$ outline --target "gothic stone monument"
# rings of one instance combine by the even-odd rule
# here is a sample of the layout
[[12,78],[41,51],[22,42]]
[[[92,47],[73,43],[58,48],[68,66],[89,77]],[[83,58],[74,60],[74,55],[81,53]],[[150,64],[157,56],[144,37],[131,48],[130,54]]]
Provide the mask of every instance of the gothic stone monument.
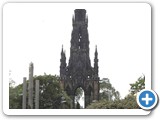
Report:
[[63,45],[62,47],[60,63],[60,79],[62,88],[66,91],[69,96],[71,96],[71,97],[73,101],[73,108],[75,108],[74,97],[75,99],[75,93],[77,89],[77,88],[81,87],[84,91],[85,97],[85,107],[90,104],[93,100],[98,100],[99,98],[99,84],[98,65],[98,57],[97,46],[95,50],[94,67],[91,66],[89,54],[89,44],[88,25],[88,18],[86,14],[86,10],[84,9],[76,9],[73,16],[72,21],[73,30],[72,31],[71,39],[70,56],[68,66],[66,63],[66,58],[65,53],[63,50]]

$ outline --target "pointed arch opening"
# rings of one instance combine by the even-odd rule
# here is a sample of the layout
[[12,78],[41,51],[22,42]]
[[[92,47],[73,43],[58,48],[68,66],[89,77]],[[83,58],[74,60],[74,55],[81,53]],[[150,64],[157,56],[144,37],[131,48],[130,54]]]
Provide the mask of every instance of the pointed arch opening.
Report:
[[74,100],[76,110],[77,109],[81,109],[85,108],[85,93],[82,87],[78,87],[75,91],[75,95]]

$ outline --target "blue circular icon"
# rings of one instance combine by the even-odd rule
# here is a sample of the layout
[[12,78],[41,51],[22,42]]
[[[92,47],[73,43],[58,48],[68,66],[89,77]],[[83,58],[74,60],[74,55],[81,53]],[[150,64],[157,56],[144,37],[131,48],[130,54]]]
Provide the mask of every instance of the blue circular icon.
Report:
[[155,108],[155,106],[157,103],[157,94],[152,90],[141,90],[137,95],[137,102],[139,106],[143,109],[148,110],[152,109],[154,106]]

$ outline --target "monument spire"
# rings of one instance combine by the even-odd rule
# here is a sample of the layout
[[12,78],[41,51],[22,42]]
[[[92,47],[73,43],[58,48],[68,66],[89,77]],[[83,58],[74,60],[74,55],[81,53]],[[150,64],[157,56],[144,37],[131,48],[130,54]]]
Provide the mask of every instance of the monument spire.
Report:
[[98,64],[98,57],[97,46],[96,44],[95,51],[95,55],[94,62],[94,66],[95,74],[98,75],[98,67],[99,69]]
[[63,43],[62,45],[61,56],[63,55]]
[[65,53],[63,49],[63,45],[62,44],[61,56],[60,63],[61,61],[60,68],[60,75],[61,77],[65,75],[66,63],[66,58]]
[[74,107],[74,102],[75,92],[78,87],[83,87],[81,88],[85,89],[85,106],[89,105],[92,100],[98,100],[99,98],[99,86],[98,67],[98,56],[97,47],[95,52],[94,67],[91,66],[89,54],[89,44],[88,25],[88,17],[86,14],[86,10],[84,9],[75,9],[74,12],[74,14],[72,18],[72,25],[73,27],[71,35],[71,40],[70,55],[69,62],[67,66],[66,65],[65,60],[66,62],[65,54],[62,46],[61,58],[60,73],[61,85],[62,87],[72,99],[73,101],[73,109]]

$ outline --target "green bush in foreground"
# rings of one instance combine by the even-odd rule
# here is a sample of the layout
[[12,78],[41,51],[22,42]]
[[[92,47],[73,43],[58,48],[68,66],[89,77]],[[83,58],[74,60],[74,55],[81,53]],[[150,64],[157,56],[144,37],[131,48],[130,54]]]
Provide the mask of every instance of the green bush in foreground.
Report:
[[139,107],[136,101],[136,97],[132,95],[127,95],[129,96],[125,97],[126,98],[121,100],[109,101],[104,99],[91,104],[91,105],[88,106],[87,109],[139,109]]

